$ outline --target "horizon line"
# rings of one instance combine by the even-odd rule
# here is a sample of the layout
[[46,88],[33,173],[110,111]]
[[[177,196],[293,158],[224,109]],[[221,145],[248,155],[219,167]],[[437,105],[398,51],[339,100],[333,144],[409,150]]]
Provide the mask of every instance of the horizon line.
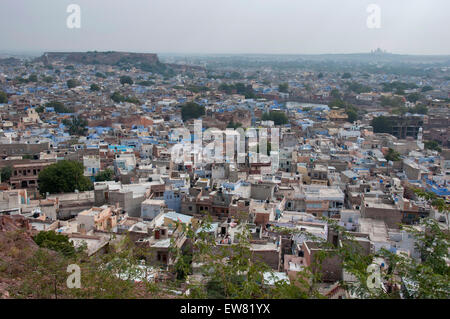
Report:
[[385,51],[377,52],[376,49],[371,51],[363,52],[330,53],[270,53],[244,52],[240,53],[222,52],[167,52],[147,51],[119,50],[78,50],[10,50],[0,50],[0,54],[4,54],[17,55],[22,54],[27,55],[42,54],[50,52],[59,52],[61,53],[78,52],[86,53],[95,51],[99,53],[107,52],[138,53],[145,53],[163,55],[186,55],[184,56],[195,55],[217,56],[224,55],[243,56],[247,55],[274,56],[311,56],[340,55],[361,55],[365,54],[386,55],[428,57],[450,57],[450,53],[444,54],[443,53],[437,54],[428,54],[406,53],[398,53]]

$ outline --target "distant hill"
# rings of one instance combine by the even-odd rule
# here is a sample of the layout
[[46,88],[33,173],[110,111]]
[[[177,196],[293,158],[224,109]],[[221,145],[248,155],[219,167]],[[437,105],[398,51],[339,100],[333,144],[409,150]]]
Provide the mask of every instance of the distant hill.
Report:
[[159,64],[159,60],[157,54],[149,53],[141,53],[119,52],[112,51],[102,52],[93,51],[89,52],[45,52],[39,59],[46,63],[50,63],[54,60],[62,60],[69,63],[92,64],[118,65],[123,64],[135,64],[154,65]]

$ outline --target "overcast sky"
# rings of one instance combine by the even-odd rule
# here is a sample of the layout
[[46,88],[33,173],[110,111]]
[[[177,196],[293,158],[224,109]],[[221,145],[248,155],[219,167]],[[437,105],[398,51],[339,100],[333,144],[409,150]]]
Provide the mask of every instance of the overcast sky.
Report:
[[[414,54],[450,54],[450,0],[444,0],[0,0],[0,51],[66,51],[109,50],[162,53],[274,53],[303,54],[368,52],[379,47],[393,53]],[[65,11],[70,3],[78,4],[81,9],[81,29],[67,29],[66,21],[69,14]],[[378,4],[381,10],[381,29],[368,29],[366,22],[370,14],[366,10],[370,3]]]

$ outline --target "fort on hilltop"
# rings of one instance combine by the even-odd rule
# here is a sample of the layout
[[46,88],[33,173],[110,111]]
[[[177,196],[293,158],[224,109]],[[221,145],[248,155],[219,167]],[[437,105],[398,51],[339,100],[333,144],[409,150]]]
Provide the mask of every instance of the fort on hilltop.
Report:
[[141,53],[119,52],[111,51],[103,52],[92,51],[88,52],[47,52],[42,55],[41,58],[46,64],[52,60],[63,60],[70,63],[93,64],[97,64],[116,65],[122,63],[129,63],[158,64],[159,60],[157,54],[149,53]]

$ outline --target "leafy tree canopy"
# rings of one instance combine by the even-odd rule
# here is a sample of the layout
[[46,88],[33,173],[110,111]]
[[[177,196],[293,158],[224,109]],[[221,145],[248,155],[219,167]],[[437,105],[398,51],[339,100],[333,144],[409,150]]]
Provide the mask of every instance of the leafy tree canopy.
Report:
[[189,102],[182,106],[181,113],[183,121],[186,121],[190,119],[195,119],[205,115],[205,107],[198,104],[194,102]]
[[390,118],[382,116],[380,116],[375,118],[374,118],[371,123],[372,128],[373,126],[373,131],[376,133],[391,133],[392,131],[393,122],[392,121]]
[[275,125],[283,125],[289,123],[287,115],[284,112],[280,111],[271,111],[267,113],[264,113],[261,119],[261,120],[266,121],[270,120],[273,121],[274,121]]
[[370,92],[372,91],[372,88],[370,87],[357,82],[349,82],[351,83],[347,83],[348,90],[352,91],[358,94]]
[[8,98],[6,93],[2,91],[0,91],[0,103],[6,103],[8,102]]
[[46,102],[45,107],[53,107],[56,113],[72,113],[73,111],[73,110],[65,106],[62,102],[56,101],[51,101],[47,103]]
[[224,92],[228,94],[232,94],[235,93],[244,95],[247,99],[253,98],[257,97],[256,96],[253,89],[251,85],[246,85],[243,83],[237,83],[228,85],[224,83],[219,86],[219,90]]
[[78,81],[74,79],[70,79],[67,81],[67,85],[69,89],[74,88],[80,85]]
[[380,100],[382,106],[395,107],[405,106],[404,105],[403,100],[402,98],[398,96],[392,97],[388,97],[382,96]]
[[401,160],[400,154],[398,152],[391,148],[389,148],[388,152],[385,157],[386,160],[391,161],[397,161]]
[[138,105],[142,103],[135,97],[126,97],[122,95],[118,92],[114,92],[111,96],[111,99],[115,102],[117,103],[124,102],[132,103]]
[[106,169],[106,170],[99,172],[95,177],[95,181],[98,182],[106,181],[110,181],[114,180],[114,171],[110,169]]
[[90,90],[93,91],[100,91],[100,86],[97,84],[93,83],[92,85],[91,83]]
[[72,117],[72,119],[71,120],[63,119],[62,123],[67,126],[71,135],[76,135],[85,136],[88,131],[87,127],[88,123],[85,119],[77,117]]
[[346,72],[342,75],[342,79],[348,79],[352,77],[352,75],[350,73]]
[[281,83],[278,88],[279,92],[286,93],[288,93],[289,87],[288,83]]
[[411,93],[406,96],[406,99],[410,102],[414,102],[414,103],[421,99],[421,97],[422,97],[420,93]]
[[1,177],[1,182],[5,182],[9,181],[10,178],[12,173],[12,167],[10,166],[4,166],[6,167],[2,167],[0,171]]
[[63,160],[48,166],[40,172],[38,180],[39,189],[42,194],[48,193],[52,194],[57,193],[68,193],[76,191],[74,190],[85,191],[92,189],[92,184],[89,178],[83,175],[84,168],[81,162]]
[[422,114],[426,114],[428,113],[428,109],[426,105],[420,104],[412,108],[410,112],[413,113]]
[[120,79],[120,83],[123,85],[127,84],[132,85],[134,83],[131,77],[129,76],[121,76]]
[[426,149],[434,150],[439,152],[443,152],[442,151],[441,147],[440,147],[438,142],[433,140],[434,141],[426,141],[425,140],[424,145]]
[[76,251],[72,242],[70,242],[68,237],[62,234],[59,234],[52,230],[50,231],[40,231],[33,239],[39,247],[44,248],[50,249],[58,252],[66,256],[74,256]]

